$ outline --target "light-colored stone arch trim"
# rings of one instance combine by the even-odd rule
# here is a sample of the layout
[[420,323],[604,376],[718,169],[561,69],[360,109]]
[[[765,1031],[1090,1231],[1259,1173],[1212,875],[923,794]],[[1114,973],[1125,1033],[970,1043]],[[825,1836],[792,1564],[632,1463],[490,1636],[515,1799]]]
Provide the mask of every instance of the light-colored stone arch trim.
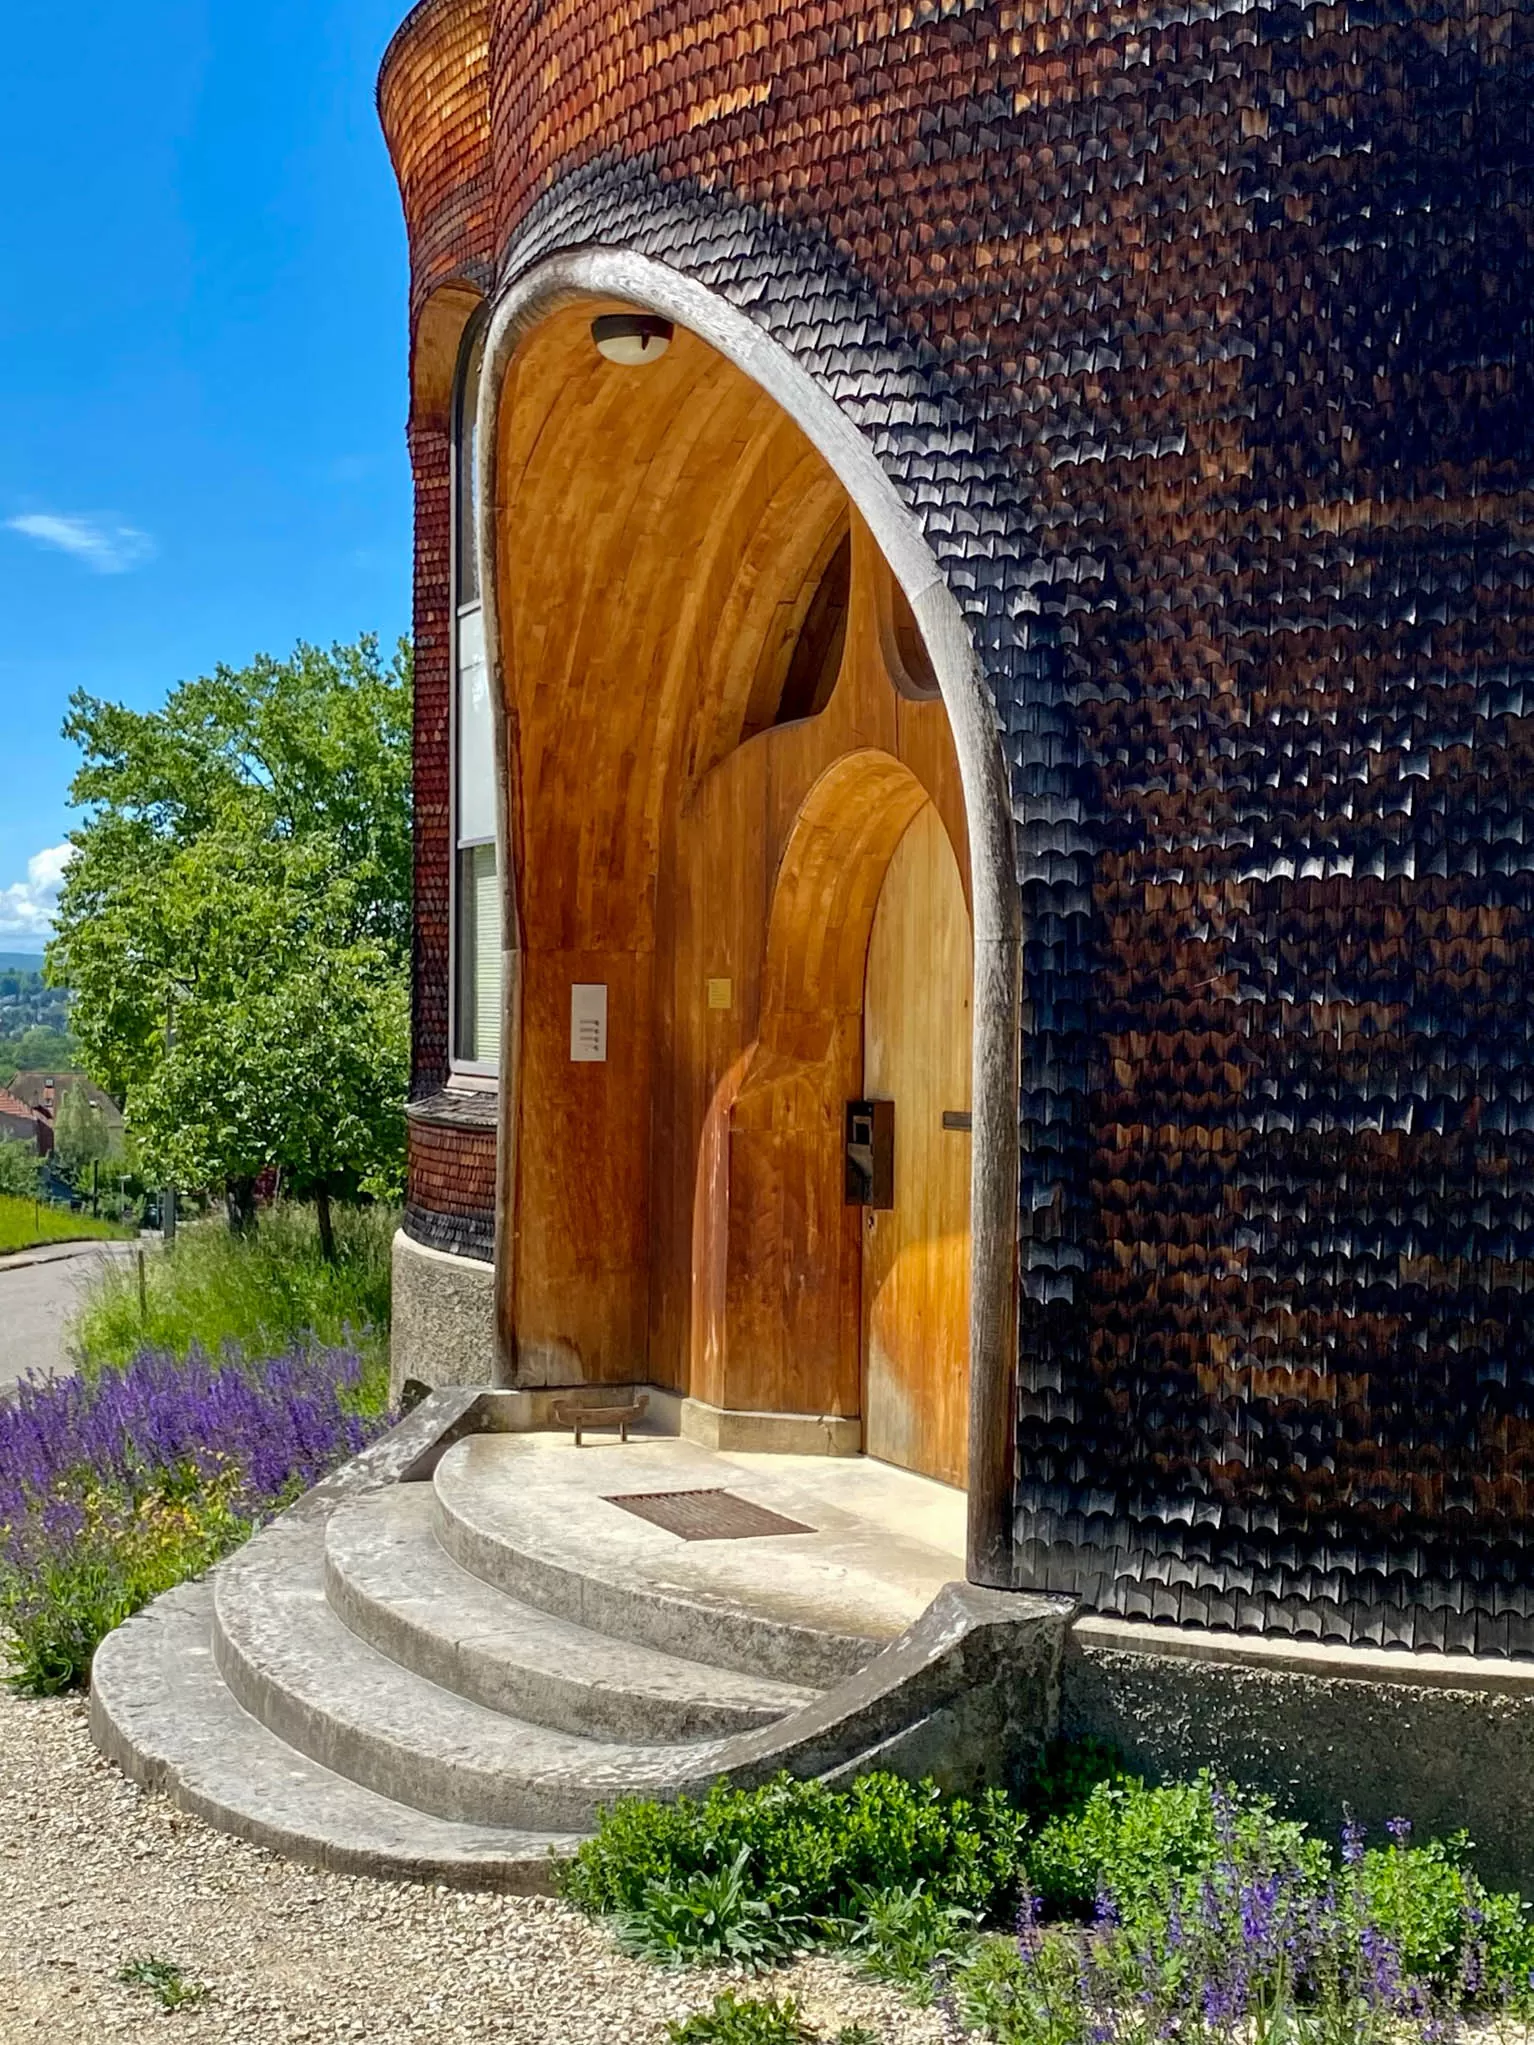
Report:
[[962,782],[969,838],[975,940],[970,1414],[969,1575],[978,1582],[1010,1585],[1013,1404],[1018,1338],[1019,1034],[1021,1006],[1021,911],[1009,790],[995,707],[965,619],[914,516],[859,429],[795,357],[728,300],[670,266],[626,249],[585,248],[547,256],[504,284],[490,319],[479,398],[480,493],[476,516],[500,794],[498,826],[505,920],[503,1054],[497,1265],[499,1309],[498,1382],[511,1382],[510,1340],[514,1250],[505,1225],[515,1166],[517,1091],[512,1049],[519,1041],[521,986],[515,895],[509,876],[509,766],[496,553],[499,494],[497,426],[506,373],[523,338],[563,306],[595,298],[620,301],[671,320],[708,344],[778,403],[825,460],[864,519],[912,607],[945,703]]

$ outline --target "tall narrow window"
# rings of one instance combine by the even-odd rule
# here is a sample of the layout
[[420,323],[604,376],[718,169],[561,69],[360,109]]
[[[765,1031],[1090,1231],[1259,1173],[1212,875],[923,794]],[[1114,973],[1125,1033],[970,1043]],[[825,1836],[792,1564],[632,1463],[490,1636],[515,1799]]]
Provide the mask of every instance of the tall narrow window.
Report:
[[476,420],[483,337],[475,332],[466,343],[460,366],[455,413],[454,465],[455,675],[453,822],[455,850],[453,1008],[454,1064],[462,1071],[493,1073],[498,1070],[500,1046],[501,968],[499,881],[495,835],[496,800],[494,745],[474,523],[477,476]]

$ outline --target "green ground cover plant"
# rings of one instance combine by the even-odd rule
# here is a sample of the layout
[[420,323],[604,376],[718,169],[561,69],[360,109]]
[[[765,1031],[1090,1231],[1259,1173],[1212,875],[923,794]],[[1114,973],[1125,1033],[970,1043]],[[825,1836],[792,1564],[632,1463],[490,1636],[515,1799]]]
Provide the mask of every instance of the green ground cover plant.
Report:
[[565,1894],[585,1911],[610,1918],[623,1945],[654,1960],[771,1965],[813,1945],[839,1946],[869,1972],[942,2007],[950,2036],[1010,2045],[1379,2045],[1394,2039],[1430,2045],[1498,2013],[1523,2021],[1534,2004],[1534,1926],[1520,1897],[1486,1890],[1463,1837],[1413,1844],[1404,1819],[1372,1843],[1349,1821],[1335,1844],[1210,1776],[1153,1786],[1120,1769],[1101,1749],[1055,1750],[1023,1796],[946,1799],[935,1787],[872,1774],[845,1791],[788,1780],[663,1806],[632,1799],[615,1807],[565,1871]]
[[0,1193],[0,1255],[40,1246],[90,1240],[130,1240],[137,1234],[132,1227],[101,1220],[41,1201]]
[[248,1356],[276,1355],[299,1343],[354,1347],[363,1362],[365,1394],[382,1400],[387,1380],[391,1243],[399,1219],[395,1210],[379,1206],[333,1210],[334,1260],[324,1255],[316,1209],[304,1203],[282,1202],[263,1214],[256,1234],[236,1237],[213,1219],[183,1227],[171,1252],[146,1259],[144,1310],[135,1268],[114,1268],[104,1272],[88,1296],[70,1334],[86,1371],[123,1366],[146,1345],[184,1359],[196,1347],[214,1356],[230,1345]]

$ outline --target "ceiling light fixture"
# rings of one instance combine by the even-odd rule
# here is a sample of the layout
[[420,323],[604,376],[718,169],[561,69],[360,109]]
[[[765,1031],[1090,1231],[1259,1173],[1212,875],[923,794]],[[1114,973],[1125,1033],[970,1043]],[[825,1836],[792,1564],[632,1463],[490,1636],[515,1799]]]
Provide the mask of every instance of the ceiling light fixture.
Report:
[[646,314],[622,313],[599,316],[592,323],[592,338],[600,354],[607,360],[626,366],[635,366],[656,361],[666,352],[674,332],[673,322],[660,317]]

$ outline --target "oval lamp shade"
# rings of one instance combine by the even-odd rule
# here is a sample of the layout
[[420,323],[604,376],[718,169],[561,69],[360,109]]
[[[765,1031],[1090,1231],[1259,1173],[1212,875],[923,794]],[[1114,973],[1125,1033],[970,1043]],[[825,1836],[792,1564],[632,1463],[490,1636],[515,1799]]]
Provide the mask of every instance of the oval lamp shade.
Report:
[[674,332],[673,323],[659,316],[635,313],[601,315],[592,322],[592,338],[599,352],[607,360],[626,366],[636,366],[656,361],[666,352]]

